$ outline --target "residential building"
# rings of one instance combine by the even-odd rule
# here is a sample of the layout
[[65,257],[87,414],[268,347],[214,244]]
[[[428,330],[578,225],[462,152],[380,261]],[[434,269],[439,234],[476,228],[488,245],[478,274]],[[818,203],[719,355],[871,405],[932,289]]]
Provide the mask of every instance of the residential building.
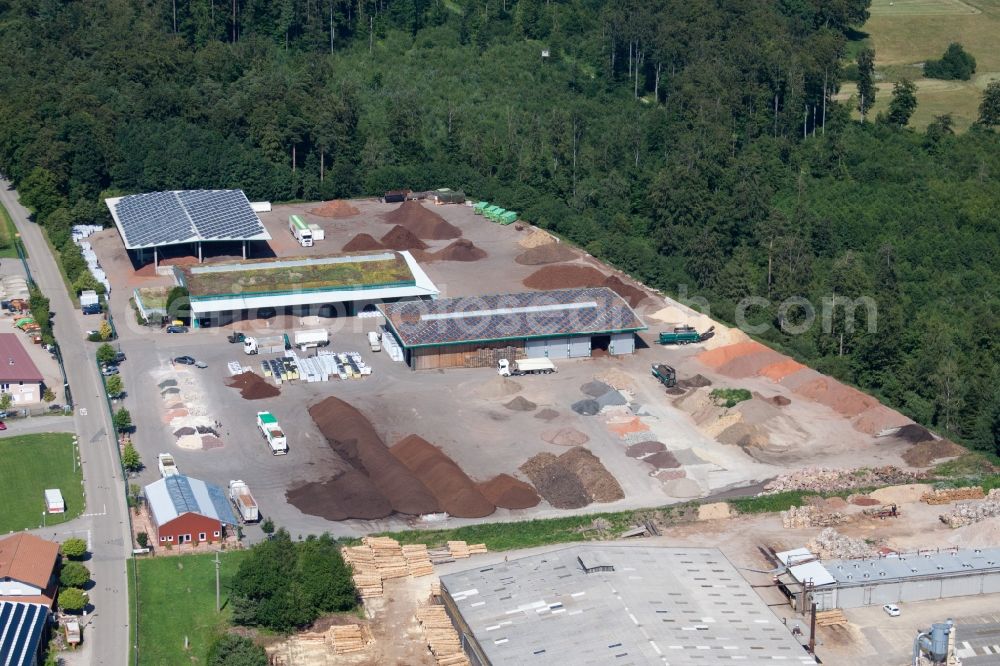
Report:
[[55,569],[59,558],[59,544],[22,532],[0,539],[0,601],[15,601],[29,603],[41,603],[51,608],[59,587]]
[[23,336],[13,333],[2,333],[0,337],[0,393],[11,394],[13,406],[28,406],[40,402],[43,394],[43,377],[23,345]]

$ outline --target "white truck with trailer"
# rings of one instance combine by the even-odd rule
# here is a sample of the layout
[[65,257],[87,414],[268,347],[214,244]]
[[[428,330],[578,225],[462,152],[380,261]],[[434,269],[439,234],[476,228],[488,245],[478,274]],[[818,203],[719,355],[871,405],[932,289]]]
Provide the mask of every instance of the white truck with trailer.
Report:
[[268,443],[271,449],[273,455],[284,455],[288,453],[287,439],[280,425],[277,420],[270,412],[263,411],[257,413],[257,424],[264,438]]
[[287,335],[282,334],[277,336],[260,337],[260,338],[248,336],[243,339],[243,349],[245,354],[252,355],[263,353],[282,353],[290,347]]
[[294,346],[302,350],[315,347],[325,346],[329,344],[329,332],[325,329],[308,329],[295,331],[293,336]]
[[381,336],[376,331],[372,331],[367,333],[368,341],[372,352],[377,352],[381,351]]
[[247,484],[241,480],[231,480],[229,484],[229,492],[230,498],[237,510],[239,515],[244,522],[248,523],[257,522],[260,518],[258,505],[253,497]]
[[169,453],[160,453],[157,458],[158,460],[158,468],[162,478],[166,478],[170,476],[180,475],[180,472],[171,454]]
[[291,215],[289,218],[289,230],[302,247],[312,247],[314,242],[312,231],[308,225],[297,215]]
[[556,372],[556,366],[547,358],[531,358],[529,359],[519,359],[514,361],[512,365],[508,359],[499,359],[497,366],[497,371],[499,375],[507,377],[534,374],[550,374]]

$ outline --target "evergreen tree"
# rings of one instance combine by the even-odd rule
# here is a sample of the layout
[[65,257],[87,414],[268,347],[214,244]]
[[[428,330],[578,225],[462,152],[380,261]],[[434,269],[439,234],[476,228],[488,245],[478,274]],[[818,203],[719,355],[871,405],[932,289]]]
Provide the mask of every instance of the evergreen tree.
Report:
[[900,127],[906,126],[917,106],[916,87],[914,83],[906,79],[902,79],[894,85],[887,118],[889,123]]
[[874,71],[875,51],[870,48],[864,48],[858,54],[857,59],[858,81],[857,88],[858,94],[857,107],[863,118],[866,118],[868,111],[875,105],[876,89],[874,79]]

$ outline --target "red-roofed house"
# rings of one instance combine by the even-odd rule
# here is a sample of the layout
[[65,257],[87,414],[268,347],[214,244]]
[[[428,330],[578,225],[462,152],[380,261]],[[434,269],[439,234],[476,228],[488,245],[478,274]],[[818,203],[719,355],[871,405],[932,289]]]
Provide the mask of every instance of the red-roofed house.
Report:
[[21,336],[11,333],[0,334],[0,393],[7,393],[11,395],[14,407],[41,402],[43,377],[23,346]]
[[30,603],[42,603],[51,607],[57,591],[58,580],[54,574],[59,554],[59,545],[27,533],[21,532],[0,540],[0,601],[8,601]]

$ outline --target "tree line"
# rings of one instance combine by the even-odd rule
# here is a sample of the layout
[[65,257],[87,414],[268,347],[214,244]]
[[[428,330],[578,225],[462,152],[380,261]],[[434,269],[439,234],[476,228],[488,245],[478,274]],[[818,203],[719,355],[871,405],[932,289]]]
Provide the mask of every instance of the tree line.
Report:
[[[109,221],[102,196],[163,189],[239,187],[255,200],[321,199],[378,194],[388,189],[454,187],[520,212],[523,218],[559,233],[653,287],[703,298],[723,320],[733,321],[737,303],[756,296],[747,316],[768,326],[761,337],[819,368],[873,392],[900,410],[969,444],[994,451],[1000,444],[1000,413],[996,243],[1000,164],[1000,83],[984,99],[982,122],[957,137],[946,114],[921,133],[905,128],[917,99],[902,83],[885,118],[851,121],[851,105],[832,101],[844,76],[848,40],[868,16],[868,0],[691,3],[680,0],[363,0],[35,2],[11,0],[0,7],[0,163],[72,266],[73,245],[58,243],[70,223]],[[878,304],[878,331],[869,334],[864,312],[852,328],[844,307],[835,307],[830,323],[793,336],[785,330],[808,314],[781,304],[794,296],[845,304],[865,294]]]

